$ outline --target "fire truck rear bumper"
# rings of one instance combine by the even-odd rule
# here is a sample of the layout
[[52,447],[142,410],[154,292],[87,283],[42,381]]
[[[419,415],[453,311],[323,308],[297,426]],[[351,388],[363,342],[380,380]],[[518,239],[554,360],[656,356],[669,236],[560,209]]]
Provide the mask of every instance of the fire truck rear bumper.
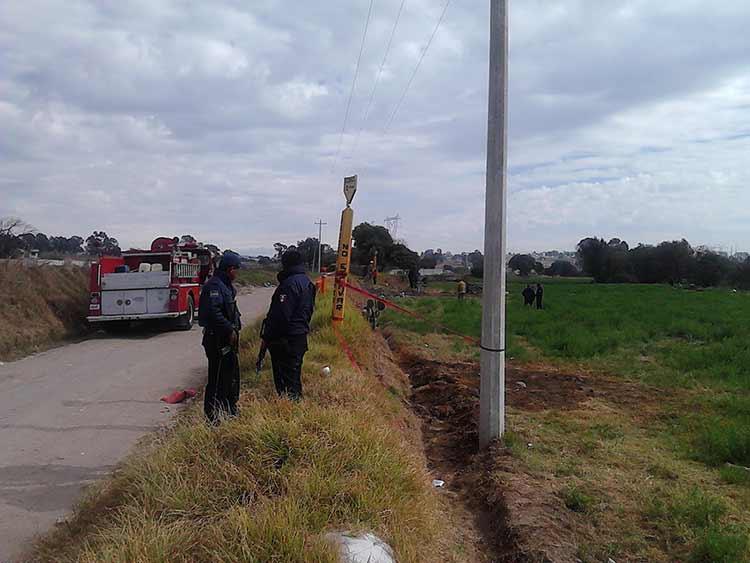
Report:
[[87,322],[94,323],[110,321],[127,321],[148,320],[172,318],[176,318],[186,314],[185,312],[171,312],[167,313],[147,314],[123,315],[114,315],[92,316],[87,317]]

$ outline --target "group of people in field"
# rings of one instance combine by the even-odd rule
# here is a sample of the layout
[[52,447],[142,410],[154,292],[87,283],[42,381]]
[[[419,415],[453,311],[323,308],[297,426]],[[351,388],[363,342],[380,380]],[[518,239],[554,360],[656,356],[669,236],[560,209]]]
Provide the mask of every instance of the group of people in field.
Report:
[[536,284],[536,289],[533,288],[531,284],[527,284],[526,288],[521,292],[524,299],[524,305],[526,306],[533,307],[536,302],[536,309],[543,309],[543,299],[544,291],[543,286],[539,283]]
[[[526,306],[533,307],[535,303],[537,309],[543,309],[543,303],[544,289],[541,283],[537,283],[535,289],[531,284],[527,284],[526,288],[521,292],[524,299],[524,305]],[[457,296],[458,300],[463,300],[468,292],[466,281],[460,280],[457,285]]]

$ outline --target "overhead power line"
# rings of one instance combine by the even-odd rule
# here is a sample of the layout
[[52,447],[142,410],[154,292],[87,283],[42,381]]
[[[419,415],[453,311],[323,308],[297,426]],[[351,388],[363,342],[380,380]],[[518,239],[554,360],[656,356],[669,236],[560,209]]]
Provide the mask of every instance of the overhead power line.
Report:
[[358,57],[357,60],[353,81],[346,108],[344,120],[341,132],[339,145],[333,162],[331,172],[333,172],[338,160],[341,150],[344,136],[350,112],[353,97],[359,72],[361,61],[372,13],[373,6],[375,0],[370,0],[367,16]]
[[388,41],[384,55],[382,60],[372,89],[369,98],[363,117],[361,126],[355,141],[353,152],[356,152],[360,137],[366,125],[378,86],[381,79],[393,42],[395,35],[406,1],[407,0],[402,0]]
[[447,0],[439,19],[424,49],[400,98],[384,129],[385,133],[388,131],[396,116],[412,84],[429,49],[444,19],[451,0]]

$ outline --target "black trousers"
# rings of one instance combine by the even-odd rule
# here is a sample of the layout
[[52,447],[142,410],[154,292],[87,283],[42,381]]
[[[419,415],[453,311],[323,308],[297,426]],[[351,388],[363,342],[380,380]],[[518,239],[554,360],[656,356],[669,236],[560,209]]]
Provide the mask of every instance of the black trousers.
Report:
[[293,400],[298,400],[302,398],[302,387],[301,374],[304,356],[308,348],[307,335],[290,336],[271,341],[269,345],[275,386],[278,394],[282,396],[286,395]]
[[211,422],[215,422],[222,416],[235,416],[237,412],[237,404],[239,399],[240,381],[239,361],[236,351],[232,349],[222,356],[222,346],[215,335],[204,335],[203,344],[208,361],[208,380],[205,391],[204,402],[204,410],[206,418]]

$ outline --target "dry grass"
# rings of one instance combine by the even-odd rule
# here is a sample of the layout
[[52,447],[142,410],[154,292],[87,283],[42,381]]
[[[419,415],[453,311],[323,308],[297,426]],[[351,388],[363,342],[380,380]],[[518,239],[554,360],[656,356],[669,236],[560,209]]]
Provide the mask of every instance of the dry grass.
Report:
[[0,309],[0,360],[12,359],[47,346],[64,338],[79,334],[84,328],[88,305],[87,272],[79,267],[25,267],[19,263],[0,262],[0,301],[3,305]]
[[[330,530],[371,530],[393,545],[399,562],[446,561],[439,538],[448,535],[442,508],[432,490],[419,445],[415,443],[415,423],[394,386],[380,384],[385,375],[367,367],[362,374],[350,368],[327,324],[331,299],[320,299],[304,371],[305,399],[300,405],[276,398],[267,366],[258,378],[253,370],[245,369],[240,416],[215,428],[204,425],[197,404],[171,432],[125,463],[113,478],[91,493],[71,520],[38,543],[30,561],[154,561],[335,561],[335,554],[322,537]],[[365,366],[389,361],[377,356],[379,350],[362,318],[353,311],[342,330]],[[243,333],[242,362],[248,368],[254,364],[257,341],[257,326]],[[331,377],[321,376],[318,369],[327,363],[334,368]]]
[[[726,484],[719,472],[686,458],[666,440],[657,420],[647,421],[637,413],[599,398],[592,398],[577,409],[563,412],[551,410],[538,412],[510,410],[507,425],[513,430],[506,440],[505,459],[499,462],[493,478],[506,490],[512,490],[519,481],[534,490],[534,507],[554,522],[557,534],[576,547],[570,554],[584,561],[602,561],[610,557],[617,561],[718,561],[737,562],[747,560],[747,531],[750,527],[750,519],[745,509],[750,499],[747,486]],[[533,538],[536,523],[528,522],[527,536]]]

